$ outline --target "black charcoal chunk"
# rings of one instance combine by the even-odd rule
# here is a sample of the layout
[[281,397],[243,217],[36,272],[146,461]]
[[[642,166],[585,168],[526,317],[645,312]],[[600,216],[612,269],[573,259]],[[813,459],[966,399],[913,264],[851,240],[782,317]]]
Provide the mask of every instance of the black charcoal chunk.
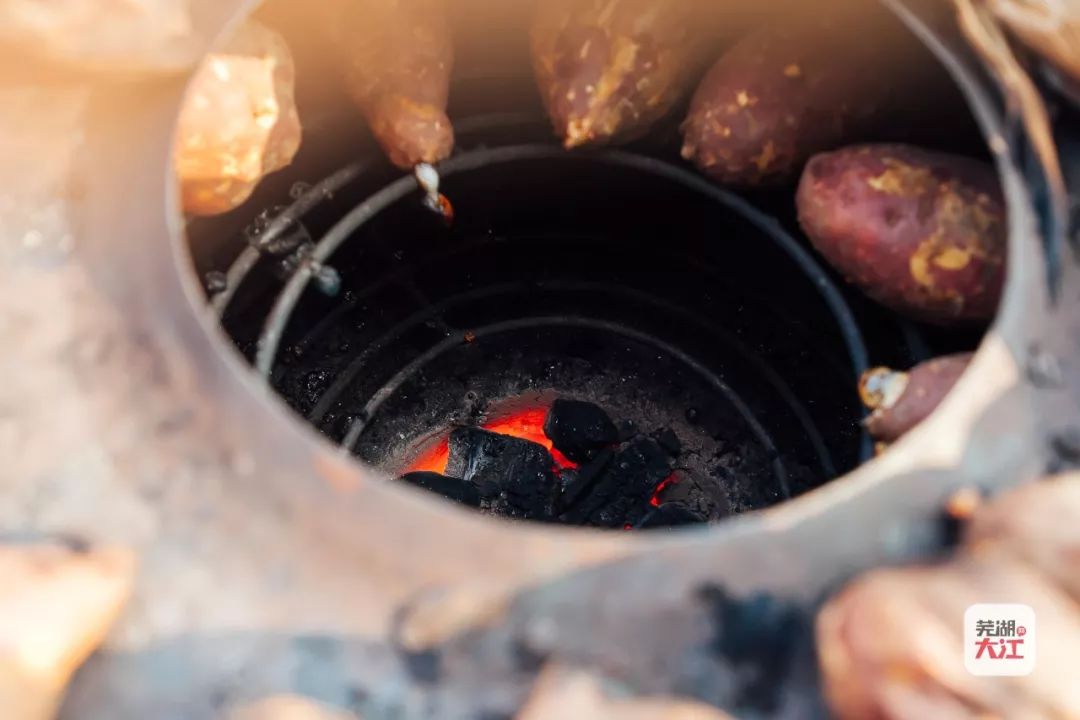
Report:
[[636,424],[633,420],[626,419],[621,421],[617,424],[618,442],[626,442],[635,436],[638,432]]
[[635,527],[640,529],[664,527],[670,527],[704,523],[707,519],[682,503],[669,502],[656,507],[643,518]]
[[554,471],[555,463],[547,449],[537,443],[472,427],[454,429],[450,436],[447,474],[461,477],[477,486],[481,499],[481,507],[496,514],[523,519],[544,520],[553,517],[555,497],[558,491],[558,479]]
[[616,443],[620,437],[613,422],[603,409],[591,402],[557,399],[552,405],[545,419],[544,431],[555,447],[568,458],[579,463],[587,462],[600,450]]
[[687,469],[677,469],[672,476],[672,480],[664,489],[658,498],[661,504],[676,503],[685,506],[708,522],[715,521],[731,514],[731,507],[723,487],[712,478],[704,479]]
[[418,471],[401,475],[400,480],[455,501],[474,507],[480,507],[480,494],[476,485],[471,482],[429,471]]
[[646,437],[638,437],[626,444],[617,454],[612,465],[612,471],[621,478],[623,493],[630,496],[648,498],[662,481],[670,475],[672,471],[668,456],[656,441]]
[[682,447],[680,439],[671,428],[665,427],[654,432],[653,437],[666,452],[672,457],[676,457],[681,453]]
[[560,497],[559,506],[562,511],[569,510],[592,489],[600,478],[602,472],[614,456],[613,450],[603,449],[590,461],[576,470],[563,472],[573,472],[573,476],[564,486]]
[[590,491],[572,508],[561,517],[566,522],[579,524],[587,521],[593,524],[605,527],[616,527],[627,522],[633,523],[649,510],[648,501],[655,489],[671,472],[668,456],[656,441],[644,436],[639,436],[620,448],[606,465]]

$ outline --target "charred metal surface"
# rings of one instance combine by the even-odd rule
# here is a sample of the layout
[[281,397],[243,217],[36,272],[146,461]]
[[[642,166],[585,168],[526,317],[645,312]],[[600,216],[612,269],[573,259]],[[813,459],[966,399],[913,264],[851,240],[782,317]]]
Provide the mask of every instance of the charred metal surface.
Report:
[[[409,488],[388,484],[369,468],[345,459],[292,416],[250,372],[220,332],[181,247],[181,226],[167,153],[183,81],[166,77],[133,85],[55,81],[30,91],[8,76],[0,92],[35,122],[5,117],[0,264],[0,371],[13,381],[0,385],[0,531],[65,534],[126,544],[140,557],[134,599],[103,649],[78,675],[62,715],[72,718],[209,718],[228,708],[278,692],[298,693],[373,718],[510,716],[524,703],[541,658],[597,667],[627,695],[664,693],[742,707],[736,659],[710,643],[714,613],[699,593],[708,584],[741,601],[762,592],[785,606],[810,608],[838,582],[867,567],[933,554],[943,538],[937,509],[952,490],[972,484],[992,491],[1015,484],[1066,456],[1077,426],[1080,277],[1066,247],[1058,305],[1048,306],[1045,246],[1029,239],[1065,230],[1039,217],[1041,186],[1020,175],[1021,137],[1002,117],[997,94],[976,61],[957,44],[942,44],[938,18],[902,13],[962,85],[997,157],[1010,214],[1010,269],[1002,312],[967,373],[937,412],[884,455],[820,489],[769,511],[661,538],[515,525],[476,517]],[[809,648],[796,649],[776,706],[777,717],[820,706]],[[1060,367],[1060,383],[1034,383],[1028,367]],[[248,2],[217,3],[217,11],[241,13]],[[406,626],[415,640],[406,650],[394,638]],[[1075,163],[1064,170],[1068,182],[1077,182]]]

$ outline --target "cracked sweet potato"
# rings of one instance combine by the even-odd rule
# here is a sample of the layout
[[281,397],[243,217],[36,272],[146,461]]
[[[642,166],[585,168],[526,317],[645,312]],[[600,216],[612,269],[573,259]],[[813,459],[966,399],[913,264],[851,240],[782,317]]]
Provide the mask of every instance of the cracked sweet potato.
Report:
[[862,145],[815,156],[805,168],[796,196],[800,224],[813,244],[829,263],[870,297],[900,313],[939,325],[990,320],[997,308],[1003,285],[1006,244],[1005,206],[993,167],[968,158],[901,145]]
[[659,2],[652,0],[553,0],[540,2],[531,29],[532,55],[537,84],[554,129],[567,148],[624,141],[643,135],[688,92],[701,62],[704,40],[702,28],[695,26],[692,4],[682,0]]
[[337,42],[346,66],[345,77],[347,91],[364,115],[372,132],[392,163],[404,170],[422,162],[433,164],[447,157],[453,149],[454,137],[452,125],[446,112],[453,55],[451,30],[443,0],[349,0],[336,28]]
[[874,368],[865,372],[860,380],[859,391],[865,405],[873,411],[866,419],[865,424],[871,436],[880,442],[892,443],[931,414],[950,391],[967,367],[972,357],[972,353],[960,353],[932,359],[919,364],[907,372],[897,371],[883,367]]

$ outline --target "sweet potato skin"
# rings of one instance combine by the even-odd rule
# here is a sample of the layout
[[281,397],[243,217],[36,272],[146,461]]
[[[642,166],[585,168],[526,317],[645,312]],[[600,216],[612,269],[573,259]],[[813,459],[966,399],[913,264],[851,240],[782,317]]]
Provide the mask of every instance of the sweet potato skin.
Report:
[[555,131],[567,148],[625,141],[641,136],[687,94],[702,61],[705,42],[699,26],[696,35],[692,4],[684,1],[656,2],[649,0],[546,0],[538,4],[530,32],[534,71],[540,93]]
[[295,73],[292,57],[284,38],[252,20],[240,27],[224,47],[209,54],[191,82],[178,122],[174,151],[174,161],[180,186],[183,211],[196,215],[212,215],[226,212],[244,203],[264,176],[289,165],[301,143],[301,128],[294,97]]
[[[931,414],[949,392],[966,369],[972,357],[972,353],[960,353],[932,359],[919,364],[906,373],[906,383],[898,398],[880,404],[868,403],[873,410],[865,422],[868,432],[879,442],[892,443]],[[880,369],[874,369],[864,374],[860,389],[864,388],[866,378]]]
[[845,36],[844,43],[835,43],[837,30],[829,20],[817,19],[764,27],[741,39],[715,62],[695,92],[684,127],[683,157],[694,162],[703,172],[722,184],[738,186],[763,186],[793,180],[810,155],[858,139],[861,130],[884,112],[885,101],[893,89],[873,72],[867,72],[868,65],[876,64],[874,50],[854,36]]
[[796,196],[800,224],[814,246],[834,268],[876,301],[910,317],[941,325],[990,320],[997,309],[1004,278],[1006,235],[1004,203],[993,167],[975,160],[904,145],[862,145],[815,156],[805,168]]
[[346,91],[360,109],[380,146],[396,166],[407,169],[421,162],[434,163],[446,158],[453,149],[454,138],[452,125],[446,113],[453,56],[452,34],[444,0],[349,0],[334,29],[337,43],[345,64]]

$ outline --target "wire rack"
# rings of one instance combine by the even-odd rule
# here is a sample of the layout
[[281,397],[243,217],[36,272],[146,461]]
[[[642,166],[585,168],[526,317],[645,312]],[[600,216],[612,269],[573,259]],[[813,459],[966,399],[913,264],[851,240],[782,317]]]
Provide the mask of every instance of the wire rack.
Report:
[[[376,190],[346,212],[320,238],[314,239],[304,225],[305,216],[382,164],[371,161],[353,161],[313,185],[295,184],[292,191],[293,203],[263,211],[245,231],[246,245],[211,291],[211,305],[220,317],[226,314],[239,289],[264,261],[281,262],[280,284],[270,304],[254,346],[254,368],[268,381],[277,362],[283,335],[303,294],[311,287],[330,297],[340,292],[341,274],[329,263],[335,252],[367,223],[389,207],[410,196],[424,193],[413,175],[403,175]],[[609,149],[592,155],[600,161],[659,175],[684,185],[739,214],[780,245],[787,254],[814,277],[817,288],[835,316],[848,345],[851,364],[859,373],[869,365],[858,325],[843,296],[819,268],[809,252],[776,221],[743,198],[714,185],[690,171],[657,158]],[[545,126],[534,113],[498,113],[472,117],[458,122],[459,150],[439,167],[444,178],[494,164],[522,160],[541,160],[565,152],[554,142],[489,147],[474,138],[493,128]],[[444,305],[430,300],[409,275],[386,277],[385,282],[401,285],[415,306],[413,315],[373,343],[375,347],[392,341],[417,323],[432,323],[446,335],[446,340],[415,360],[369,400],[364,410],[355,416],[343,436],[342,447],[352,452],[377,406],[409,373],[411,366],[424,363],[447,343],[460,343],[467,329],[455,328],[444,318]],[[369,347],[364,349],[335,377],[306,416],[317,426],[364,366]],[[771,457],[783,497],[791,496],[780,454],[769,434],[732,389],[719,380],[717,390],[731,399]],[[767,375],[780,393],[785,395],[823,457],[827,470],[834,470],[826,445],[798,399],[774,371]],[[870,456],[869,438],[863,437],[862,456]]]

